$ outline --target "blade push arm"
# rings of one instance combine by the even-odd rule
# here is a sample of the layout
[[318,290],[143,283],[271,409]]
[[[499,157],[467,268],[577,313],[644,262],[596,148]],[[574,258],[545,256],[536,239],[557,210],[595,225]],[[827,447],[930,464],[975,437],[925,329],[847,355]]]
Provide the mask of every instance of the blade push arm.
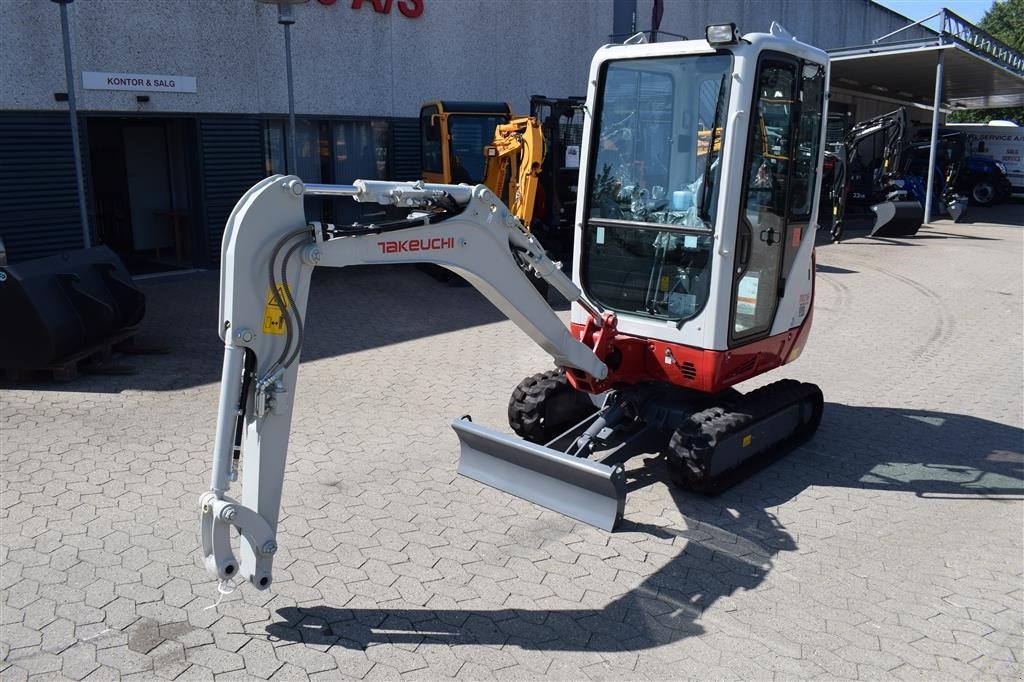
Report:
[[[579,289],[544,255],[544,250],[488,187],[361,181],[349,186],[305,185],[295,176],[272,176],[253,187],[239,200],[226,225],[222,250],[220,330],[225,352],[210,491],[201,497],[201,526],[206,568],[222,580],[240,576],[261,589],[270,586],[288,439],[311,272],[314,267],[425,262],[439,264],[462,276],[553,357],[557,365],[578,369],[598,379],[606,378],[608,369],[589,347],[576,340],[522,271],[517,259],[527,263],[567,299],[580,302],[600,320],[601,315],[583,298]],[[357,201],[416,208],[406,219],[375,225],[339,228],[306,223],[303,201],[307,195],[349,196]],[[243,451],[242,493],[238,501],[226,495],[230,484],[237,476]],[[232,525],[240,535],[240,562],[234,557],[230,540]]]

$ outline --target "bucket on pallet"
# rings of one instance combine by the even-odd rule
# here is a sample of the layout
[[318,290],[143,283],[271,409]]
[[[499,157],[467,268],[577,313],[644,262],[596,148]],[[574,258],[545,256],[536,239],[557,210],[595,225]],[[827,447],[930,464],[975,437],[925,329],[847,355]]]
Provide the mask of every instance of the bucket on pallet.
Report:
[[5,333],[0,334],[0,370],[25,370],[42,368],[111,337],[142,320],[145,310],[145,295],[136,286],[118,256],[106,246],[98,246],[0,267],[0,308],[4,321]]

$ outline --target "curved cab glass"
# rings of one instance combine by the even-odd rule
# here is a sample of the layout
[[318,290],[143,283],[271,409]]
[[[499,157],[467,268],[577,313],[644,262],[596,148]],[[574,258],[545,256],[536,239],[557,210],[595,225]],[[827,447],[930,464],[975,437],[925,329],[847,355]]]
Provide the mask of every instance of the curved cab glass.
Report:
[[598,120],[594,131],[590,189],[582,277],[587,292],[602,305],[613,310],[677,321],[693,317],[703,308],[708,296],[712,241],[720,174],[719,165],[732,70],[732,56],[725,53],[616,61],[607,63],[601,77]]

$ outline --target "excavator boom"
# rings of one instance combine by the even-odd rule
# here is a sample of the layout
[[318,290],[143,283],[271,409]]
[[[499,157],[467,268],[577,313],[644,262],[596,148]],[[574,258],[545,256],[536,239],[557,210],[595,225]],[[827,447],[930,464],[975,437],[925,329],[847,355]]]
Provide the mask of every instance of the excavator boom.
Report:
[[[226,224],[221,275],[220,334],[226,345],[210,491],[202,496],[202,537],[207,569],[223,580],[241,575],[262,590],[270,584],[290,422],[311,272],[315,266],[341,267],[362,264],[433,263],[452,270],[469,282],[563,367],[574,368],[600,381],[609,370],[590,348],[578,341],[539,293],[519,265],[524,263],[566,298],[602,315],[544,253],[543,249],[493,192],[484,186],[358,181],[352,186],[305,185],[295,176],[272,176],[253,187],[239,201]],[[346,229],[306,222],[303,204],[305,196],[348,196],[355,200],[414,209],[405,220]],[[455,425],[461,437],[470,436],[469,453],[475,453],[489,434],[464,424]],[[515,440],[494,432],[490,439],[503,453],[515,448]],[[229,541],[232,526],[241,536],[241,562],[236,561]],[[226,494],[241,469],[242,497],[236,501]],[[579,476],[611,479],[614,471],[591,467]],[[609,494],[614,505],[620,490],[606,485]]]

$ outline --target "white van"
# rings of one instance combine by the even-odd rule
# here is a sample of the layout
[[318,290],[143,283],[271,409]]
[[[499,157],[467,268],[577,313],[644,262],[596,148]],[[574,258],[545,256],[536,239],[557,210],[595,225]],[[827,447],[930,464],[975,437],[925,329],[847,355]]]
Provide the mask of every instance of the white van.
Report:
[[969,136],[970,154],[988,157],[1004,165],[1014,193],[1024,193],[1024,128],[1009,121],[992,121],[988,123],[947,123],[945,128],[964,132]]

